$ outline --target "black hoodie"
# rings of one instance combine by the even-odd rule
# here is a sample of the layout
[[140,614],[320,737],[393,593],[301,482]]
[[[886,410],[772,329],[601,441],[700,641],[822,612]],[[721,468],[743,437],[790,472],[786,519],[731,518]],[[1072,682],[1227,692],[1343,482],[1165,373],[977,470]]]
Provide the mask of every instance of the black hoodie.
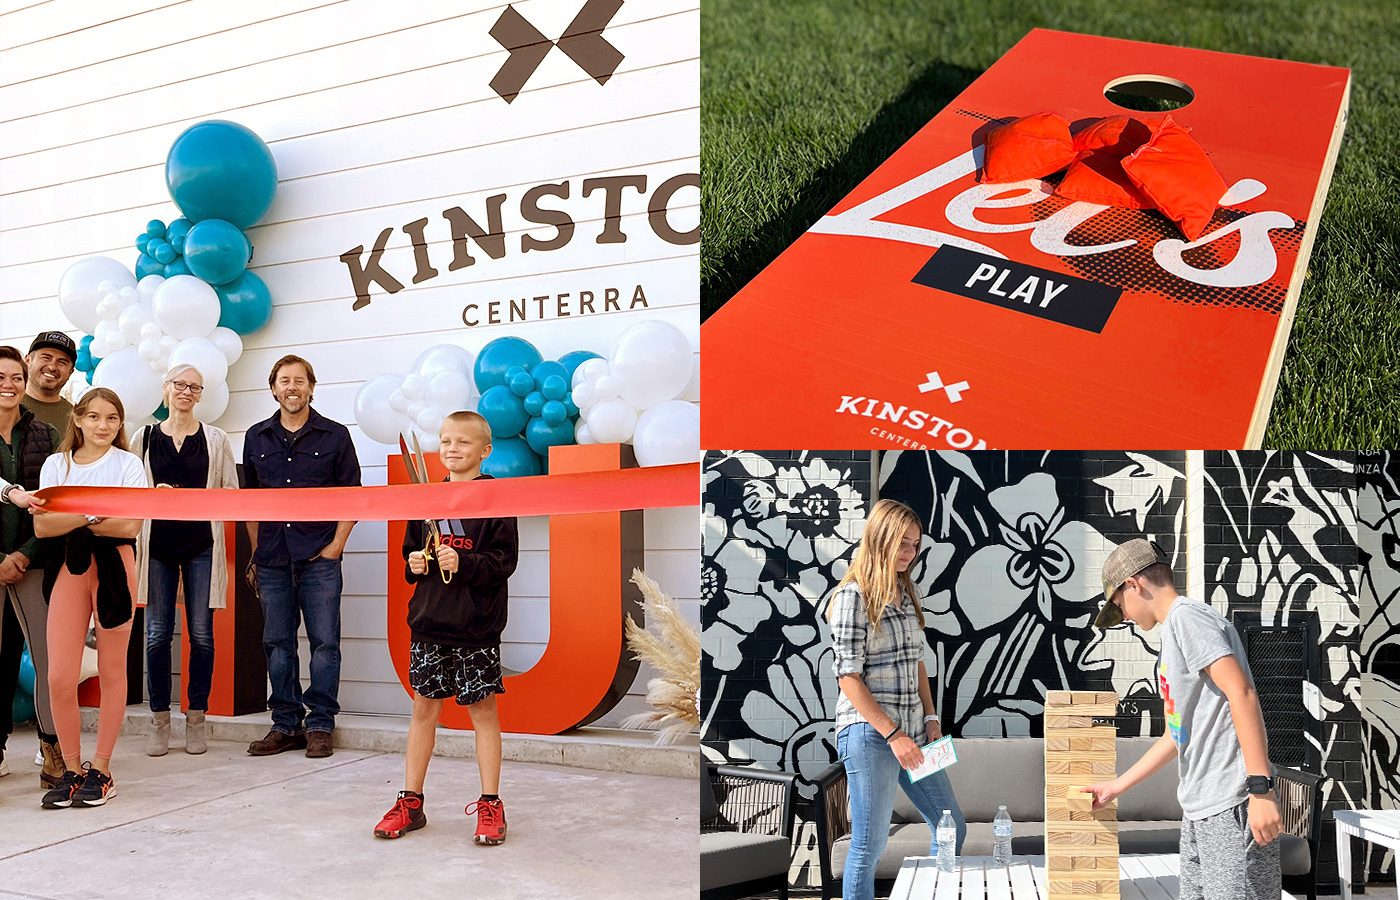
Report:
[[[505,518],[443,520],[438,523],[444,542],[453,547],[459,555],[459,568],[444,585],[436,558],[432,560],[426,573],[418,576],[405,566],[405,579],[414,586],[407,619],[413,640],[448,646],[475,649],[497,646],[507,621],[508,579],[516,568],[518,553],[517,523],[515,517]],[[427,524],[421,520],[407,522],[403,552],[405,560],[411,552],[424,550],[427,539]]]

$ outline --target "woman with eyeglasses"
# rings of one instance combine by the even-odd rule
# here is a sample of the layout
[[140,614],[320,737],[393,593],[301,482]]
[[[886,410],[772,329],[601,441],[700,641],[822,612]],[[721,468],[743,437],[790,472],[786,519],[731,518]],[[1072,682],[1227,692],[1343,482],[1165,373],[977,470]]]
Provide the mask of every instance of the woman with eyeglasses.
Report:
[[[228,582],[223,522],[145,521],[139,539],[138,602],[146,604],[148,694],[152,717],[146,754],[164,756],[169,748],[172,681],[171,651],[178,584],[183,580],[186,630],[190,643],[186,751],[194,755],[207,751],[206,715],[214,665],[213,609],[224,608]],[[223,430],[199,421],[194,411],[204,392],[202,373],[194,366],[180,365],[170,369],[164,383],[165,404],[170,414],[164,422],[146,427],[133,439],[132,452],[143,459],[148,479],[158,487],[205,488],[238,488],[238,476],[228,435]]]

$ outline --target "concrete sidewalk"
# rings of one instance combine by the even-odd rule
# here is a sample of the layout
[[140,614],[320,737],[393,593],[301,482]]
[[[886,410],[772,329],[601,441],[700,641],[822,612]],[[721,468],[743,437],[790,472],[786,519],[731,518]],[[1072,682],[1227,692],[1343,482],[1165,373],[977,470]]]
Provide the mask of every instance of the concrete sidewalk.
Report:
[[329,898],[373,897],[391,900],[468,895],[475,898],[694,898],[698,893],[698,791],[695,779],[618,773],[507,760],[501,777],[510,833],[505,845],[478,848],[471,841],[474,825],[462,808],[480,794],[476,763],[469,759],[433,758],[425,790],[429,826],[395,841],[376,839],[371,832],[403,784],[403,753],[338,748],[329,759],[311,760],[298,751],[265,758],[248,757],[245,742],[211,741],[208,754],[191,757],[176,745],[166,757],[147,758],[141,736],[122,736],[112,762],[118,795],[102,808],[42,810],[32,730],[19,730],[9,739],[11,775],[0,779],[0,898]]

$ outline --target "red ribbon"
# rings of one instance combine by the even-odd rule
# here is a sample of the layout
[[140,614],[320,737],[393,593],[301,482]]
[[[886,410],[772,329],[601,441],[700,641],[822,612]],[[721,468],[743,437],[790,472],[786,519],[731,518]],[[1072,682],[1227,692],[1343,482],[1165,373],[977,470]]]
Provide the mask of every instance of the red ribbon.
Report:
[[47,511],[111,517],[195,521],[383,521],[462,518],[514,517],[602,512],[699,505],[700,469],[698,462],[658,467],[418,485],[237,490],[55,486],[38,491]]

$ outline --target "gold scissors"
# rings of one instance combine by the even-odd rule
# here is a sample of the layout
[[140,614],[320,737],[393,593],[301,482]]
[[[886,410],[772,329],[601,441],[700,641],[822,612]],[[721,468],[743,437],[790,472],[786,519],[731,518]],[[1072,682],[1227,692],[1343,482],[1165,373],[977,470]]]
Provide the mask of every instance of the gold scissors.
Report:
[[[428,472],[425,459],[415,432],[412,436],[415,452],[411,454],[404,439],[400,435],[400,443],[410,480],[414,484],[426,484],[429,480]],[[443,544],[442,535],[436,521],[431,519],[424,519],[428,534],[423,552],[426,560],[435,559],[435,551]],[[440,575],[444,584],[449,584],[454,573],[443,571],[439,562]]]

